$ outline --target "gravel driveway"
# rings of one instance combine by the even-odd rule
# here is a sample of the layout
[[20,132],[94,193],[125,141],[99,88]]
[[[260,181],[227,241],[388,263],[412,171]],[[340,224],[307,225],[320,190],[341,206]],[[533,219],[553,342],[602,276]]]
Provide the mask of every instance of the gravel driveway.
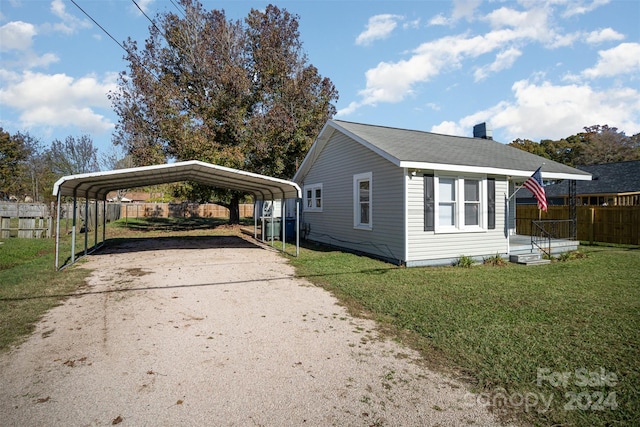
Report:
[[293,268],[277,252],[256,245],[239,237],[211,237],[195,239],[163,238],[128,240],[126,244],[111,246],[91,256],[83,266],[94,270],[86,287],[44,316],[33,335],[24,344],[0,356],[0,424],[15,426],[60,425],[273,426],[424,426],[499,425],[493,417],[460,382],[423,368],[416,353],[380,336],[373,321],[351,317],[330,293],[293,276]]

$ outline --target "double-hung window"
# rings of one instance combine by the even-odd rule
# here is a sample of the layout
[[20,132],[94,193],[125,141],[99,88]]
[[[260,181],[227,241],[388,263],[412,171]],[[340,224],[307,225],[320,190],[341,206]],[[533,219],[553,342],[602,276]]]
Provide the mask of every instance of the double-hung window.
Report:
[[480,227],[482,225],[480,221],[481,217],[481,202],[480,195],[481,181],[474,179],[464,179],[464,226],[476,226]]
[[308,212],[322,212],[323,203],[322,200],[323,189],[323,185],[321,184],[304,185],[304,210]]
[[354,217],[354,228],[369,230],[372,229],[372,172],[354,175],[353,180]]
[[495,228],[495,180],[491,178],[482,178],[439,176],[435,174],[424,174],[424,230],[437,232],[478,231]]
[[439,228],[454,228],[458,225],[457,216],[457,202],[456,179],[452,178],[443,178],[438,179],[438,224]]

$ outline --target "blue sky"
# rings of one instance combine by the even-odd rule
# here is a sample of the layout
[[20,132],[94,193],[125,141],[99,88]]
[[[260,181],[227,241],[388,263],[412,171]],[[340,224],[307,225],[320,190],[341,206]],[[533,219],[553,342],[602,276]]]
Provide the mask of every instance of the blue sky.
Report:
[[[339,92],[337,119],[442,133],[471,136],[474,123],[490,122],[496,140],[507,143],[517,138],[556,139],[578,133],[585,125],[608,124],[631,135],[640,132],[640,2],[636,0],[406,1],[326,1],[301,0],[271,1],[202,1],[206,9],[224,9],[228,19],[243,19],[252,8],[261,9],[270,2],[299,16],[301,39],[310,62],[334,82]],[[117,120],[105,93],[116,89],[116,73],[125,69],[124,51],[69,0],[0,0],[0,126],[11,133],[25,130],[48,146],[53,139],[89,134],[102,153],[110,150],[112,133]],[[147,35],[150,23],[131,0],[74,0],[119,42],[129,37],[142,42]],[[135,0],[150,18],[163,11],[178,12],[171,0]]]

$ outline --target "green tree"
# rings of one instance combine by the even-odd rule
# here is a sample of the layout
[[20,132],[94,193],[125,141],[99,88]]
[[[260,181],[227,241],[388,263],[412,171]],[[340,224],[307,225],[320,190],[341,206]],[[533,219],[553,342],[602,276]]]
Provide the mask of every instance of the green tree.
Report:
[[550,158],[549,154],[546,152],[545,147],[540,143],[527,139],[517,139],[508,144],[508,145],[543,157]]
[[24,162],[28,156],[28,150],[22,139],[13,137],[7,132],[0,128],[0,198],[4,199],[12,195],[20,196],[21,188],[20,181],[15,178],[24,174]]
[[585,131],[559,140],[543,140],[539,143],[529,140],[516,139],[509,145],[558,162],[571,166],[598,164],[630,160],[640,160],[640,133],[628,138],[624,132],[619,132],[617,128],[606,125],[596,125],[584,128]]
[[615,127],[610,127],[606,125],[596,125],[584,128],[585,132],[580,134],[584,144],[581,153],[577,160],[578,164],[586,165],[608,163],[640,159],[637,140],[633,138],[626,136],[624,131],[620,131]]
[[17,183],[20,187],[20,194],[27,194],[31,196],[34,201],[39,202],[49,201],[51,193],[55,180],[47,163],[46,151],[41,141],[28,133],[18,132],[11,137],[21,142],[25,150],[26,154],[21,170],[21,174],[15,177]]
[[[205,11],[200,3],[193,0],[180,0],[185,16],[168,12],[161,14],[149,29],[150,35],[142,49],[132,39],[125,42],[129,71],[121,73],[118,91],[110,94],[114,108],[120,118],[114,138],[115,143],[123,146],[139,165],[163,163],[172,158],[179,160],[201,160],[216,164],[284,178],[293,177],[297,162],[302,159],[325,122],[335,114],[334,102],[339,95],[329,79],[321,77],[315,67],[309,64],[303,51],[298,28],[298,17],[271,4],[261,11],[251,10],[244,22],[227,20],[223,11]],[[216,192],[218,201],[230,208],[230,222],[238,222],[240,193]],[[179,187],[191,194],[191,199],[205,200],[211,197],[211,190],[195,185]]]

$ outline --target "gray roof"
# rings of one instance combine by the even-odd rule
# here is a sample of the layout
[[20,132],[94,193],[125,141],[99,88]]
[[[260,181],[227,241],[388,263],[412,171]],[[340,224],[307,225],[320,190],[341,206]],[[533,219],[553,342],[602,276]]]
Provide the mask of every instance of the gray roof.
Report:
[[229,168],[195,160],[182,162],[92,173],[65,176],[61,178],[54,184],[53,195],[85,197],[91,199],[104,200],[109,191],[151,185],[183,181],[194,181],[217,188],[235,190],[253,194],[257,200],[267,200],[285,198],[301,198],[301,191],[298,185],[294,182]]
[[[577,166],[577,168],[592,174],[594,180],[590,181],[578,181],[576,184],[576,194],[616,194],[636,192],[640,192],[640,161],[626,161],[605,164],[582,166]],[[545,186],[545,191],[548,198],[562,196],[568,194],[568,188],[566,183],[558,183]],[[529,191],[524,188],[518,192],[518,198],[524,198],[533,197]]]
[[544,163],[542,173],[544,178],[560,178],[564,175],[573,179],[591,179],[588,173],[493,140],[437,134],[428,132],[362,124],[338,120],[333,120],[333,125],[396,164],[407,167],[419,167],[420,162],[426,165],[452,165],[476,168],[486,168],[496,171],[504,171],[513,176],[529,176]]

